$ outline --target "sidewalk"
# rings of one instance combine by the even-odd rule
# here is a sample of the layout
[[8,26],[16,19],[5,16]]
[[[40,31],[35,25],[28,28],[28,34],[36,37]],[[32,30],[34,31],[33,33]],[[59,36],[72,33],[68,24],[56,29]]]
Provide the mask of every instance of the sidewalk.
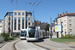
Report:
[[[5,42],[1,43],[0,44],[0,48],[4,46],[6,44],[10,42],[14,41],[16,40],[12,40],[8,41]],[[17,41],[19,38],[16,38]]]
[[0,48],[6,44],[7,43],[9,42],[2,42],[4,43],[0,43]]
[[15,45],[16,42],[20,40],[21,39],[16,39],[18,40],[13,40],[8,42],[3,46],[0,48],[0,50],[16,50]]

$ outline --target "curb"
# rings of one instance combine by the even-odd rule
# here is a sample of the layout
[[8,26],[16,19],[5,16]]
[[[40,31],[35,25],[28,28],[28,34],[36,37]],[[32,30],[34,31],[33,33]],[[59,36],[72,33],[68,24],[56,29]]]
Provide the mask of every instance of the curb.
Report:
[[20,41],[19,39],[18,41],[16,41],[13,45],[14,49],[17,50],[15,46],[16,43]]
[[9,43],[7,42],[6,42],[0,46],[1,49],[5,44]]
[[6,44],[9,42],[12,42],[13,40],[9,41],[3,42],[5,43],[1,45],[0,48],[1,48]]

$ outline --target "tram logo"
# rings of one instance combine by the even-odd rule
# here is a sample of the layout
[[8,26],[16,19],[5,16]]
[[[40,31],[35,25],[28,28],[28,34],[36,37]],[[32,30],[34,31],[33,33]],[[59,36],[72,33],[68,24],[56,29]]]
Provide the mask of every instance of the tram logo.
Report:
[[32,32],[31,34],[33,34]]

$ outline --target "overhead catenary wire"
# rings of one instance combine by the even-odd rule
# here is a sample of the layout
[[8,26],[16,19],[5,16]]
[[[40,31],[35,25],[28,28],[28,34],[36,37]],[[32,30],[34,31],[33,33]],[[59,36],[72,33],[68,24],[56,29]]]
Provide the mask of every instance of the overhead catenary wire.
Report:
[[[32,10],[33,14],[33,19],[35,20],[36,19],[34,13],[34,11],[36,8],[43,0],[42,0],[38,3],[35,2],[35,4],[37,4],[33,11]],[[33,5],[34,5],[34,4],[33,3]]]
[[33,3],[28,3],[31,4],[32,4],[31,10],[29,11],[31,11],[33,7],[37,2],[39,0],[37,0]]
[[13,1],[15,0],[11,0],[12,6],[14,10],[14,8]]
[[38,3],[37,4],[35,8],[34,7],[34,11],[36,8],[43,0],[42,0]]
[[[32,5],[31,9],[30,9],[30,12],[32,12],[33,13],[33,19],[35,19],[35,15],[34,15],[34,12],[37,7],[43,0],[41,0],[39,1],[39,0],[37,0],[35,2],[32,3],[32,2],[25,2],[21,0],[11,0],[12,5],[14,10],[14,4],[13,4],[15,2],[16,3],[16,6],[19,6],[17,5],[17,2],[26,3],[26,4],[29,4]],[[34,7],[34,8],[33,8]],[[18,8],[17,8],[18,9]],[[33,10],[32,10],[33,9]]]
[[18,9],[17,0],[15,0],[17,9]]

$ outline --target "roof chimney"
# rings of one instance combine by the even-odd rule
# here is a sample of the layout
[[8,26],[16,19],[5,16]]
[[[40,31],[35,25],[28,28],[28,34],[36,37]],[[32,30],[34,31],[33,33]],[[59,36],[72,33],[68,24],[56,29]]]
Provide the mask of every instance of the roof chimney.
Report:
[[60,18],[62,16],[60,13]]
[[67,16],[67,11],[65,13]]
[[64,17],[64,12],[62,14]]
[[59,17],[59,13],[57,16]]

